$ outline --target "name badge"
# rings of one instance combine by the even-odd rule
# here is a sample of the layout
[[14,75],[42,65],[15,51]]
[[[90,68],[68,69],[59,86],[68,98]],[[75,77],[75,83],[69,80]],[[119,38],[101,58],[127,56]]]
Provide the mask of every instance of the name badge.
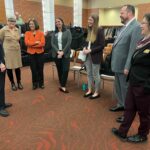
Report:
[[146,54],[150,53],[150,49],[147,49],[142,52]]

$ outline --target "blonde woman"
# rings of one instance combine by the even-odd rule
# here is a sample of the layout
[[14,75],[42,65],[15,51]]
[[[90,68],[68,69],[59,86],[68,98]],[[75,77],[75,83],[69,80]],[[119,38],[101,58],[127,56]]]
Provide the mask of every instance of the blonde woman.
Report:
[[[98,15],[91,15],[88,19],[88,33],[84,49],[83,48],[83,53],[87,55],[87,57],[85,63],[87,72],[88,84],[88,90],[84,95],[84,97],[88,97],[91,99],[95,99],[99,97],[100,97],[100,92],[99,94],[100,88],[100,65],[102,58],[103,51],[104,45],[104,32],[102,28],[100,27],[98,27],[99,17]],[[94,88],[92,92],[92,90],[93,86]]]

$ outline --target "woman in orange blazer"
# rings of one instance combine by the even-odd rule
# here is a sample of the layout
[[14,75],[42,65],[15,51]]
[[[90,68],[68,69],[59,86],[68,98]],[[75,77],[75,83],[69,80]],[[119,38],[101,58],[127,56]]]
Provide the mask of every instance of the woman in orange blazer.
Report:
[[30,32],[28,30],[25,34],[25,43],[27,47],[27,51],[30,56],[30,65],[32,74],[32,78],[33,90],[37,89],[38,87],[42,89],[44,89],[44,75],[43,71],[44,65],[43,58],[44,50],[45,40],[44,33],[39,30],[39,26],[37,21],[34,19],[30,19],[28,23]]

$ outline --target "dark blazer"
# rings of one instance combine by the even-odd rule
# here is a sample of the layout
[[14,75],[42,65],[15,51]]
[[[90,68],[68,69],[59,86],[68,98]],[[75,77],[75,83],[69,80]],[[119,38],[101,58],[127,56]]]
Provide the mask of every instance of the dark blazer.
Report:
[[139,85],[144,87],[145,91],[149,91],[150,94],[150,41],[148,44],[141,48],[136,50],[133,54],[131,61],[131,66],[127,80],[128,79],[129,79],[129,83],[132,85]]
[[0,43],[0,63],[4,63],[4,53],[1,41]]
[[[97,34],[95,42],[91,44],[91,53],[90,53],[92,60],[93,64],[100,64],[100,63],[102,60],[102,56],[105,43],[104,30],[102,28],[98,28]],[[88,42],[86,42],[85,45],[86,48],[88,46]]]
[[[62,32],[62,51],[64,52],[64,56],[65,58],[69,58],[71,53],[71,47],[70,49],[72,38],[70,30],[66,29],[66,30]],[[55,32],[52,34],[51,45],[52,49],[51,50],[53,59],[54,58],[57,56],[57,51],[59,50],[58,45],[58,34],[59,33]]]
[[[0,72],[0,109],[4,108],[5,104],[5,72],[1,72],[1,69]],[[0,64],[3,63],[4,63],[4,53],[3,48],[1,42],[0,45]]]

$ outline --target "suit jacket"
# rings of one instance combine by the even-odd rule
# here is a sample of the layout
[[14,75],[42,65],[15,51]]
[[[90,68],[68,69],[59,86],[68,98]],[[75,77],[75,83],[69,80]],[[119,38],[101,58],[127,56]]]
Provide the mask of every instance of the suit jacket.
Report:
[[[101,28],[99,28],[97,32],[97,34],[95,42],[91,44],[91,53],[90,53],[92,60],[93,64],[100,64],[100,63],[102,60],[102,56],[105,43],[104,30]],[[85,47],[89,46],[88,45],[88,42],[86,42]]]
[[150,95],[150,40],[148,44],[147,44],[143,47],[136,50],[133,54],[131,61],[131,67],[128,75],[129,83],[132,85],[140,85],[144,87],[147,92],[148,90]]
[[[69,58],[70,57],[71,49],[70,47],[71,45],[72,38],[70,30],[66,29],[66,30],[62,32],[62,51],[64,52],[64,56],[65,58]],[[52,36],[51,42],[52,50],[51,48],[52,52],[52,57],[56,58],[55,57],[57,56],[57,51],[59,51],[58,42],[58,33],[56,32],[54,32]]]
[[4,63],[4,53],[2,45],[2,43],[0,43],[0,64],[3,63]]
[[[0,71],[0,109],[4,108],[5,104],[5,72],[1,72],[1,68]],[[4,54],[2,45],[0,42],[0,64],[3,63],[4,63]]]
[[131,58],[133,53],[136,48],[137,43],[141,38],[141,31],[139,23],[134,19],[124,30],[120,36],[118,37],[117,41],[113,46],[112,52],[111,67],[113,72],[119,73],[123,73],[124,69],[128,69],[129,71]]

